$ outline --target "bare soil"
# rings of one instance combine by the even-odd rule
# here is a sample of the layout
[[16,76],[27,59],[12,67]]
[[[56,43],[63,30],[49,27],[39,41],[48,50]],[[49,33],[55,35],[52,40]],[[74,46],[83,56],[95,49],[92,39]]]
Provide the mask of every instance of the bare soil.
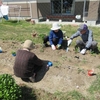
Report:
[[86,54],[87,55],[82,55],[79,53],[75,53],[74,47],[72,46],[70,46],[69,52],[67,52],[64,50],[56,50],[54,51],[49,47],[43,49],[41,45],[37,44],[34,50],[32,50],[38,57],[42,59],[47,63],[47,61],[51,61],[53,64],[54,65],[47,70],[46,67],[43,67],[36,77],[37,78],[37,82],[33,83],[25,82],[23,81],[19,78],[14,75],[13,71],[13,67],[15,58],[11,53],[12,51],[16,51],[21,48],[21,43],[9,41],[1,41],[0,39],[0,47],[2,47],[3,51],[3,53],[0,53],[0,73],[7,73],[12,75],[15,79],[17,84],[25,84],[32,88],[41,89],[51,93],[57,92],[57,91],[61,92],[65,92],[73,90],[76,90],[80,92],[85,95],[87,95],[87,90],[91,84],[96,78],[96,75],[93,76],[88,76],[88,70],[95,68],[94,69],[95,74],[97,74],[100,70],[98,67],[100,67],[100,54],[90,54],[88,50]]

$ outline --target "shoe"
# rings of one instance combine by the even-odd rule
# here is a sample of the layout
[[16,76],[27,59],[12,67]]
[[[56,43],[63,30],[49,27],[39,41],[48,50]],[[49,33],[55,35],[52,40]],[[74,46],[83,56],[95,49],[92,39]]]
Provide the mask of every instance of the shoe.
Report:
[[35,81],[35,77],[29,77],[29,79],[33,84]]
[[44,45],[47,47],[49,47],[49,45],[47,44]]
[[32,83],[36,81],[35,80],[36,73],[34,73],[34,75],[30,77],[29,78],[29,79]]
[[100,50],[99,52],[98,47],[94,48],[96,49],[90,49],[90,52],[91,54],[96,53],[96,54],[100,53]]
[[45,44],[44,42],[43,47],[49,47],[49,46],[46,42]]
[[26,82],[30,82],[29,78],[21,78],[22,80]]

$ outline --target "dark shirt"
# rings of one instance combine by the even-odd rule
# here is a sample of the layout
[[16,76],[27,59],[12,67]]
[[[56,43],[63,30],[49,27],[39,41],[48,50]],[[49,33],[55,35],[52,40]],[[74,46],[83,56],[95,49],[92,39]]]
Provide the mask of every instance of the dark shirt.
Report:
[[14,74],[18,77],[25,78],[30,77],[40,69],[41,69],[42,65],[43,65],[43,61],[37,57],[34,53],[24,50],[18,50],[16,56],[14,66]]
[[53,45],[53,38],[58,39],[58,43],[56,43],[61,45],[63,40],[63,34],[61,30],[57,31],[59,32],[54,32],[52,29],[50,32],[49,39],[50,45]]

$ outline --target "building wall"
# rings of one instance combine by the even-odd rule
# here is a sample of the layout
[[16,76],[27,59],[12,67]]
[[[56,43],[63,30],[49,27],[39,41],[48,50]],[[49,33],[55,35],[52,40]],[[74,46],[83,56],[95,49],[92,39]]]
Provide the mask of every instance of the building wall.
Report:
[[37,8],[37,3],[31,3],[30,6],[30,12],[31,18],[38,19],[38,15]]
[[99,6],[98,15],[98,21],[100,21],[100,4],[99,2]]
[[51,12],[51,8],[50,3],[38,3],[37,6],[38,10],[39,18],[44,17],[45,18],[48,14],[49,16]]
[[[86,0],[86,11],[88,12],[86,17],[85,18],[86,21],[89,20],[87,21],[92,20],[90,21],[94,20],[92,21],[96,20],[94,21],[100,20],[100,1],[98,0]],[[83,12],[84,4],[84,0],[81,1],[77,0],[76,0],[75,5],[75,11],[74,15],[81,15],[82,17],[81,18],[81,22],[83,19]],[[80,2],[77,2],[78,1]],[[93,5],[90,5],[91,4]]]
[[[84,20],[83,19],[83,13],[84,5],[84,1],[79,1],[81,2],[75,2],[75,10],[74,15],[76,16],[77,15],[81,15],[81,17],[80,21]],[[88,0],[86,3],[85,12],[88,12],[89,2]],[[88,16],[87,14],[86,16]]]
[[35,0],[39,3],[50,3],[51,0]]
[[90,21],[94,21],[98,20],[99,11],[98,13],[99,9],[99,3],[100,1],[90,1],[89,6],[88,15],[87,20]]
[[[31,17],[30,8],[30,7],[29,3],[25,2],[17,3],[19,2],[14,3],[16,2],[10,2],[12,3],[7,2],[7,4],[9,7],[9,17],[15,17],[13,16],[17,17],[18,15],[18,10],[20,9],[18,9],[21,5],[21,9],[20,16],[23,17]],[[12,8],[12,6],[13,6],[13,7]],[[16,8],[16,6],[17,6],[17,7]],[[17,13],[17,14],[16,15],[16,13]]]
[[[50,11],[51,7],[50,6],[50,0],[38,0],[38,3],[37,0],[32,0],[34,1],[31,0],[31,2],[27,2],[24,0],[19,1],[21,2],[18,1],[17,3],[17,0],[13,1],[15,2],[11,1],[13,2],[4,2],[4,4],[6,4],[10,7],[9,12],[9,17],[13,17],[13,16],[17,17],[19,15],[15,13],[19,12],[18,11],[18,8],[17,10],[14,8],[14,5],[21,6],[21,12],[20,16],[23,17],[30,17],[34,19],[36,19],[42,17],[46,17],[46,15],[50,14],[51,9]],[[12,5],[13,7],[11,7]]]
[[[51,14],[51,8],[50,4],[51,6],[50,1],[52,0],[30,0],[30,2],[27,0],[28,1],[24,0],[11,0],[13,1],[9,0],[2,0],[5,1],[4,4],[11,5],[16,5],[21,6],[21,17],[30,17],[34,19],[38,19],[42,17],[46,17],[46,16]],[[84,0],[75,0],[75,10],[74,15],[81,15],[83,18],[83,10],[84,4]],[[100,10],[100,6],[99,4],[98,15],[98,20],[100,17],[100,11],[99,8]],[[98,0],[87,0],[86,0],[88,3],[88,5],[90,1],[93,2]],[[17,11],[15,10],[11,10],[10,8],[10,11],[15,12]],[[16,16],[14,14],[10,14],[10,16]],[[92,15],[90,14],[89,14],[90,16]],[[97,1],[99,1],[100,3],[100,0]],[[86,7],[88,7],[87,5]]]
[[[84,0],[75,0],[75,2],[83,2]],[[87,1],[100,1],[98,0],[85,0]]]

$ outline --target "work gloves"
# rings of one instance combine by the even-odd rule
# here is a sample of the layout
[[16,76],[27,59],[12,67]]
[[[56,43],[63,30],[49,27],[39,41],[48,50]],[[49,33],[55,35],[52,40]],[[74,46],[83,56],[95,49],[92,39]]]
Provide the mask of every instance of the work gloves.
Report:
[[[67,49],[66,50],[68,53],[69,48],[68,48],[70,45],[72,41],[72,39],[69,39],[67,45]],[[87,49],[85,48],[80,51],[80,52],[83,56],[85,54]]]
[[69,39],[68,42],[67,46],[69,46],[71,44],[72,40],[73,39]]
[[51,45],[52,50],[60,49],[61,45],[59,44],[58,43],[55,47],[55,45]]
[[56,48],[58,49],[62,46],[60,44],[57,44]]
[[56,50],[56,49],[55,45],[51,45],[52,50]]
[[86,53],[86,49],[82,49],[80,53],[84,55]]

